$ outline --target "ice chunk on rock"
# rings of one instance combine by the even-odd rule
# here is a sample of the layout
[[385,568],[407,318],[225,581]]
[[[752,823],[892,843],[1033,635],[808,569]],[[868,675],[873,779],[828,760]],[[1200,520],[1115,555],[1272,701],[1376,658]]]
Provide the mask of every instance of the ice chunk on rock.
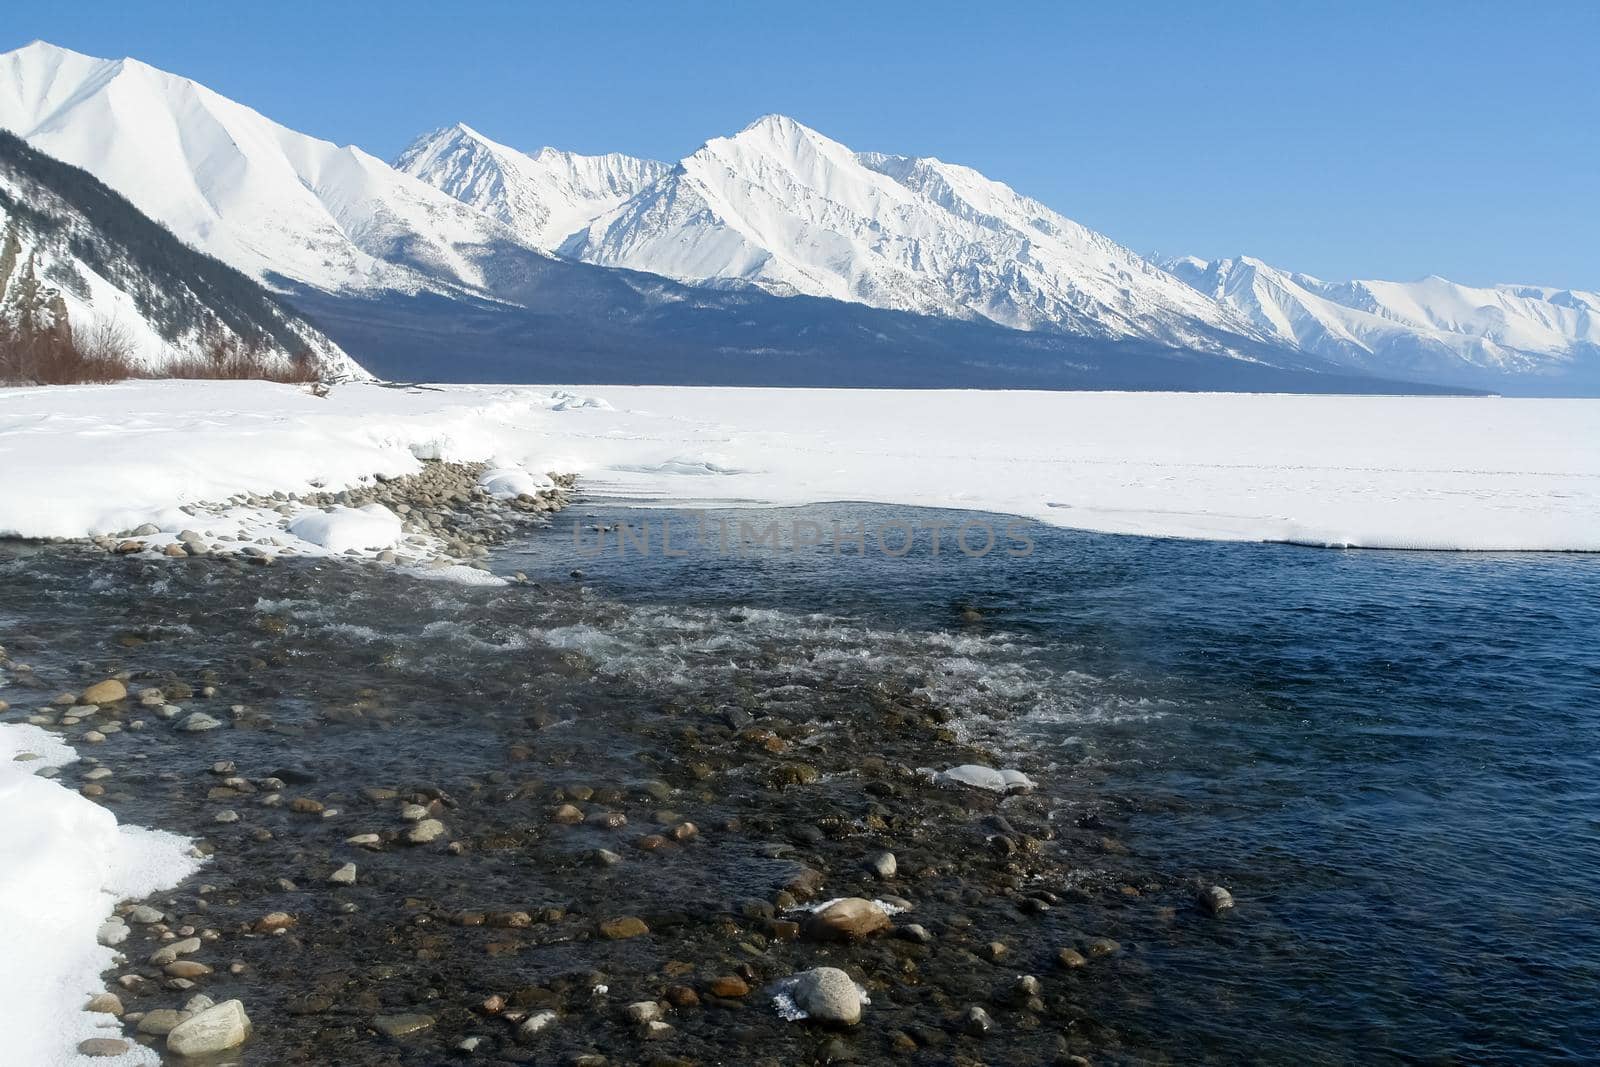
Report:
[[941,782],[963,785],[1001,794],[1025,793],[1032,792],[1037,785],[1023,772],[1013,769],[996,769],[974,764],[968,764],[948,769],[934,776]]
[[856,1025],[861,1019],[863,1006],[870,1004],[869,998],[845,971],[831,967],[820,967],[792,975],[776,983],[772,990],[773,1003],[779,1015],[789,1021],[809,1020],[821,1023]]

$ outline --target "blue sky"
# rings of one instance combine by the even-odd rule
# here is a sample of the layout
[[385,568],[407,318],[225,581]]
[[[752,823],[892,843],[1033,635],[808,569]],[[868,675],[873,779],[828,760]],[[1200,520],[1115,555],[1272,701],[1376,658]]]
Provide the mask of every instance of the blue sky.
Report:
[[766,112],[784,112],[856,148],[925,154],[971,165],[1140,251],[1225,255],[1243,252],[1327,278],[1443,275],[1472,284],[1506,281],[1600,288],[1600,3],[1255,3],[1115,5],[909,2],[869,4],[369,4],[284,0],[264,6],[123,2],[13,5],[0,26],[0,49],[39,37],[98,56],[133,55],[203,82],[293,127],[392,158],[416,133],[460,119],[513,146],[614,150],[672,160]]

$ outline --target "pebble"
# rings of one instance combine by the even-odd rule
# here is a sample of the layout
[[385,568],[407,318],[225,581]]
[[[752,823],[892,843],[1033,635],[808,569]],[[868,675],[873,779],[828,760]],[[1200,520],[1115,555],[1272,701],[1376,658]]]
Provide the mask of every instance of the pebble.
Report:
[[193,712],[177,728],[185,732],[203,732],[220,728],[223,724],[215,718],[203,712]]
[[153,924],[163,921],[164,915],[162,911],[149,905],[136,905],[127,914],[127,919],[132,922],[142,924]]
[[202,944],[198,936],[172,941],[157,950],[149,957],[149,963],[158,966],[163,966],[177,960],[180,956],[194,953],[200,950]]
[[994,1027],[993,1020],[981,1006],[971,1005],[963,1013],[961,1019],[961,1029],[970,1036],[979,1037],[987,1035]]
[[897,874],[897,861],[895,855],[887,850],[875,854],[869,858],[867,865],[869,870],[881,880],[892,880]]
[[121,1000],[116,994],[104,992],[92,996],[85,1007],[86,1011],[94,1013],[102,1013],[122,1016],[124,1009]]
[[129,1043],[123,1039],[111,1038],[92,1038],[81,1041],[77,1047],[77,1051],[82,1055],[93,1058],[106,1058],[124,1055],[129,1049]]
[[555,1011],[549,1010],[542,1010],[528,1017],[518,1028],[518,1037],[523,1040],[530,1039],[556,1022],[558,1017]]
[[434,841],[445,834],[446,829],[443,823],[436,819],[429,818],[420,821],[411,826],[404,834],[404,839],[408,842],[414,844],[425,844]]
[[643,920],[635,916],[623,916],[600,922],[599,929],[600,933],[608,939],[615,940],[628,939],[646,934],[650,931]]
[[167,1050],[181,1057],[201,1056],[227,1050],[243,1044],[251,1033],[251,1023],[240,1000],[235,999],[223,1002],[183,1021],[167,1035]]
[[353,863],[345,863],[329,875],[328,880],[331,884],[348,886],[355,884],[357,877],[357,866]]
[[272,933],[289,928],[295,923],[295,919],[286,912],[274,912],[266,915],[256,923],[254,928],[257,933]]
[[162,1008],[147,1011],[138,1023],[137,1032],[155,1036],[165,1036],[185,1020],[191,1017],[191,1012]]
[[644,1024],[661,1019],[663,1015],[663,1011],[659,1002],[651,1000],[629,1003],[624,1010],[624,1014],[629,1021],[638,1024]]
[[808,939],[823,941],[850,941],[859,940],[889,928],[891,924],[889,915],[871,900],[855,897],[835,900],[811,913],[802,924],[802,931]]
[[731,999],[744,997],[750,992],[748,984],[742,979],[736,976],[722,976],[713,980],[708,987],[708,992],[714,996]]
[[400,1014],[377,1016],[372,1021],[372,1027],[389,1038],[400,1038],[432,1028],[435,1023],[434,1017],[424,1014]]
[[127,689],[123,682],[115,679],[108,679],[91,686],[85,690],[78,699],[79,703],[86,705],[104,705],[116,703],[126,699]]
[[1109,938],[1097,938],[1090,941],[1087,946],[1087,955],[1092,959],[1096,959],[1111,955],[1119,951],[1121,947],[1117,941]]

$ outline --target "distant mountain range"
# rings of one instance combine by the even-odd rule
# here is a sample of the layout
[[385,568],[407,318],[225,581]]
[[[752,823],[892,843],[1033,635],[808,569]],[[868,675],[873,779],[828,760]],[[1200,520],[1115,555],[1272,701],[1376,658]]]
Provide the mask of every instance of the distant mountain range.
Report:
[[526,155],[459,124],[422,136],[391,166],[369,154],[292,131],[194,82],[129,59],[104,61],[38,42],[0,56],[0,123],[42,151],[92,172],[181,239],[279,290],[377,374],[464,379],[1129,388],[1235,388],[1394,391],[1404,382],[1517,391],[1565,391],[1595,377],[1595,294],[1516,287],[1474,291],[1442,282],[1326,284],[1245,261],[1154,263],[972,169],[932,159],[854,151],[788,118],[768,115],[731,137],[713,139],[675,165],[621,155],[584,156],[548,148]]
[[1600,293],[1532,286],[1467,287],[1436,276],[1409,283],[1369,280],[1326,282],[1304,274],[1286,272],[1249,257],[1210,261],[1184,256],[1161,264],[1203,294],[1236,310],[1268,337],[1354,370],[1407,379],[1504,388],[1572,387],[1593,389],[1600,384]]

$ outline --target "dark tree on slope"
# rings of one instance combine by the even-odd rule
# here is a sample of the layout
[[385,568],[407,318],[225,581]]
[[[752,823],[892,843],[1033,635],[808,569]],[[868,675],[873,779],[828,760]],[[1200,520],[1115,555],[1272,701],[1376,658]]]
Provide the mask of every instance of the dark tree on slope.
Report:
[[[271,346],[290,354],[305,348],[306,340],[292,325],[299,316],[251,278],[190,247],[87,172],[37,152],[15,135],[0,129],[0,171],[11,190],[0,186],[0,211],[39,244],[57,250],[60,265],[76,259],[130,295],[139,311],[167,341],[230,332],[248,347]],[[59,266],[51,282],[81,295],[87,284],[67,266]]]

